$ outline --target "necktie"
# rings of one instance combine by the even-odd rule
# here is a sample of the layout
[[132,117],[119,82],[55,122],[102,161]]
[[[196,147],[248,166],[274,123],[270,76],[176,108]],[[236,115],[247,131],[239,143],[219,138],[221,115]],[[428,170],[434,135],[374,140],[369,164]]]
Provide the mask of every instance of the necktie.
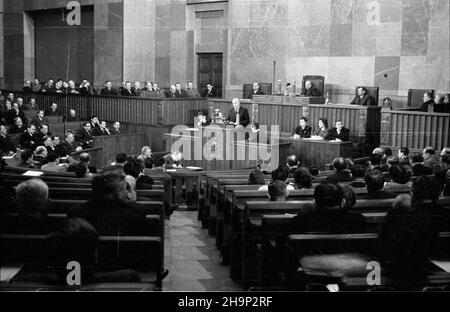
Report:
[[240,118],[239,111],[237,111],[236,114],[236,124],[239,125],[240,123]]

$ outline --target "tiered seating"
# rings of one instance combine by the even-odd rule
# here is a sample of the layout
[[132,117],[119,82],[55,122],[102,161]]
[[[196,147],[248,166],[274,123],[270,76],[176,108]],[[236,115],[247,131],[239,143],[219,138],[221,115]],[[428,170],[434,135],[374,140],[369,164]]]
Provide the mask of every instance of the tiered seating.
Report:
[[[281,275],[280,268],[274,269],[274,257],[283,259],[284,256],[279,254],[279,242],[281,237],[295,234],[295,230],[290,227],[290,223],[293,216],[302,211],[307,211],[313,204],[314,189],[308,189],[291,191],[285,202],[270,202],[265,191],[258,191],[260,185],[248,185],[248,177],[250,170],[241,171],[205,173],[202,178],[201,189],[203,204],[199,210],[199,217],[204,227],[208,228],[210,235],[216,235],[216,243],[222,254],[223,263],[230,266],[230,277],[235,280],[239,280],[244,289],[255,286],[262,290],[273,289],[285,289],[290,286],[294,290],[302,280],[295,281],[295,275],[292,267],[285,266]],[[366,232],[349,237],[358,241],[359,236],[376,238],[386,215],[393,203],[394,199],[372,200],[358,199],[356,204],[352,209],[362,213],[366,219],[367,227]],[[338,280],[339,285],[348,285],[354,288],[367,289],[367,285],[357,285],[359,279],[343,277]],[[430,285],[439,285],[450,282],[448,276],[433,273],[430,277]],[[403,188],[385,189],[394,193],[409,193],[411,188],[407,185]],[[314,178],[314,184],[324,181],[332,172],[328,171]],[[450,207],[450,197],[442,197],[437,201],[440,206]],[[367,194],[366,188],[355,188],[356,197]],[[335,252],[347,252],[353,249],[335,248]],[[442,234],[440,243],[444,243],[447,238],[447,234]],[[450,251],[448,247],[443,249],[440,255]],[[292,276],[292,280],[282,279],[279,277]],[[325,241],[334,235],[322,237]],[[391,281],[394,286],[399,281]],[[334,241],[328,241],[332,246]],[[270,179],[266,175],[266,182]],[[363,184],[365,181],[357,181]]]

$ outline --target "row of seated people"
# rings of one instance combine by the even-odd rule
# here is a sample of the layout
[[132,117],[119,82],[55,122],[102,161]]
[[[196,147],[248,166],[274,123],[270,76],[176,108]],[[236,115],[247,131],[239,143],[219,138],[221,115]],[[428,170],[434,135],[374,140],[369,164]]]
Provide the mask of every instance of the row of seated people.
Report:
[[[122,167],[116,166],[104,170],[102,174],[92,177],[92,188],[93,198],[84,203],[68,209],[66,219],[61,220],[59,226],[49,222],[48,209],[49,187],[40,179],[30,179],[19,184],[15,191],[15,199],[16,215],[7,214],[0,216],[1,232],[7,234],[46,235],[50,233],[50,240],[58,240],[51,244],[55,249],[50,251],[49,265],[43,275],[38,277],[39,281],[52,282],[58,284],[66,281],[67,270],[59,271],[59,264],[63,264],[64,269],[68,261],[77,261],[82,264],[84,283],[105,282],[139,282],[139,275],[132,270],[105,272],[105,268],[98,266],[95,260],[95,253],[98,246],[98,236],[146,236],[158,231],[152,221],[146,218],[147,213],[145,207],[138,203],[138,199],[132,187],[132,183],[126,175]],[[169,271],[165,270],[160,274],[163,279]],[[30,282],[26,275],[23,281]],[[60,280],[60,274],[64,275],[64,279]]]
[[55,80],[51,77],[43,85],[36,77],[33,82],[26,80],[23,89],[24,92],[54,93],[61,94],[88,95],[115,96],[127,96],[151,98],[199,98],[200,96],[207,97],[216,97],[220,96],[216,89],[209,83],[207,89],[201,96],[194,87],[192,81],[187,82],[184,88],[178,83],[171,85],[170,89],[166,90],[159,88],[157,82],[146,81],[145,86],[141,89],[141,81],[136,81],[133,83],[129,81],[124,81],[121,87],[117,89],[113,88],[112,82],[108,80],[101,90],[96,90],[88,80],[84,80],[77,86],[73,79],[67,82],[60,79]]
[[316,131],[313,132],[312,127],[308,125],[308,119],[305,117],[301,117],[299,122],[299,126],[295,130],[293,134],[293,139],[308,138],[313,138],[327,140],[332,140],[346,142],[350,141],[350,133],[349,129],[345,127],[343,121],[339,120],[335,122],[335,127],[329,129],[328,122],[327,118],[319,118]]

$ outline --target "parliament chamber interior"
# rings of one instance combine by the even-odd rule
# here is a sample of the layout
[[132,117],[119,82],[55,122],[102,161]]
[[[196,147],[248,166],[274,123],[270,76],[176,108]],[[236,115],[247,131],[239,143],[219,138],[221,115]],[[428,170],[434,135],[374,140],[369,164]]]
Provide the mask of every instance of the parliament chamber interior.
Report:
[[0,291],[49,291],[248,292],[450,291],[450,3],[446,0],[361,1],[172,0],[106,0],[102,1],[0,0]]

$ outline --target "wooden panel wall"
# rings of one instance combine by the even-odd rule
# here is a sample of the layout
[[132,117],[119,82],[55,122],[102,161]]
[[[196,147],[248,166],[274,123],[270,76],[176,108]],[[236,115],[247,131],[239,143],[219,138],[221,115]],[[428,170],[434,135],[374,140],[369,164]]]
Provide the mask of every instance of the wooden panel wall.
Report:
[[450,145],[450,114],[430,113],[407,111],[387,111],[382,112],[381,146],[398,148],[403,147],[407,147],[411,149],[415,149],[422,150],[424,147],[431,146],[439,150]]

